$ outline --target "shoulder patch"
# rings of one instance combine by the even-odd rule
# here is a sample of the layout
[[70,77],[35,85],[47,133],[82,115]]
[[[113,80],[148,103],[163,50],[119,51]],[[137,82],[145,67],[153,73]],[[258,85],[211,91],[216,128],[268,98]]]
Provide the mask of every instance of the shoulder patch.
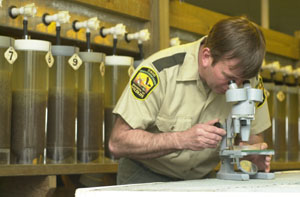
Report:
[[143,67],[143,66],[136,72],[135,76],[131,79],[130,84],[131,91],[134,97],[140,100],[143,100],[147,98],[147,97],[159,83],[159,79],[157,73],[152,69],[148,67]]

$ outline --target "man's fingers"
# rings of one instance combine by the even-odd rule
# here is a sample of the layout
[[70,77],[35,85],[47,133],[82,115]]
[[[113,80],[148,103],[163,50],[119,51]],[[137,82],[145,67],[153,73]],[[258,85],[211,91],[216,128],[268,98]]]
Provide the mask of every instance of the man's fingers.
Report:
[[241,142],[240,141],[239,146],[247,146],[248,149],[253,150],[264,150],[268,148],[268,146],[265,142],[261,143],[254,144],[250,145],[245,142]]
[[268,147],[267,143],[263,143],[265,142],[261,143],[260,148],[262,150],[269,148]]
[[219,119],[213,119],[215,120],[211,120],[205,123],[204,124],[213,126],[215,123],[219,122]]
[[226,131],[224,129],[215,127],[216,126],[206,125],[199,125],[198,130],[200,132],[204,134],[205,133],[210,134],[208,133],[215,134],[216,134],[220,136],[224,136],[226,133]]

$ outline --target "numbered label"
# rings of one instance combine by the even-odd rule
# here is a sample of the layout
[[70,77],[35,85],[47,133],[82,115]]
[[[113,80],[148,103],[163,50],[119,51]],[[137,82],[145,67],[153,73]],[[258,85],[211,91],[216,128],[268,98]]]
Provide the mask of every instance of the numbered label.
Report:
[[81,58],[75,53],[75,55],[74,53],[72,57],[71,55],[71,57],[68,61],[69,65],[75,70],[76,70],[81,66],[82,62]]
[[281,91],[279,91],[276,96],[279,101],[282,102],[285,100],[285,93]]
[[16,60],[18,56],[17,52],[15,51],[13,47],[9,47],[5,52],[4,55],[5,59],[11,64],[13,64]]
[[128,70],[128,74],[130,78],[131,76],[134,71],[135,70],[133,66],[130,66]]
[[100,65],[99,70],[100,68],[100,73],[102,77],[105,75],[105,67],[104,62],[101,62]]
[[54,63],[54,59],[51,52],[50,51],[46,54],[45,58],[47,65],[48,63],[49,68],[51,68],[52,67]]

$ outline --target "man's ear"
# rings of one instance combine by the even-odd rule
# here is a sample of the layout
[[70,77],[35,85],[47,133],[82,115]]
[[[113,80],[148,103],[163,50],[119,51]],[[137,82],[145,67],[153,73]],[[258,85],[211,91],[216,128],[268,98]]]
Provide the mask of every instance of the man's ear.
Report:
[[202,63],[203,67],[207,67],[211,66],[213,60],[211,56],[211,52],[209,48],[205,47],[204,49],[203,47],[202,54]]

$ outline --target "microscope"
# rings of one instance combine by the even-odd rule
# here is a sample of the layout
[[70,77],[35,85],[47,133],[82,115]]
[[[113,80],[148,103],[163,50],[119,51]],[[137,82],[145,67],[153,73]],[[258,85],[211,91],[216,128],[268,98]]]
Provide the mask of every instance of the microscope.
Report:
[[234,140],[237,135],[240,135],[241,141],[245,142],[249,141],[251,125],[251,121],[254,120],[255,111],[256,103],[262,102],[263,98],[263,91],[259,89],[251,88],[250,81],[246,80],[248,81],[244,81],[243,88],[238,88],[237,84],[233,81],[229,81],[229,88],[226,92],[226,102],[229,102],[233,104],[232,109],[228,117],[225,121],[225,125],[221,126],[226,130],[226,134],[223,138],[221,142],[220,149],[221,166],[219,171],[217,174],[217,179],[236,180],[263,179],[272,179],[276,176],[273,173],[258,172],[257,166],[253,163],[247,160],[243,159],[245,156],[252,155],[274,155],[274,150],[259,150],[255,149],[250,146],[235,146]]

